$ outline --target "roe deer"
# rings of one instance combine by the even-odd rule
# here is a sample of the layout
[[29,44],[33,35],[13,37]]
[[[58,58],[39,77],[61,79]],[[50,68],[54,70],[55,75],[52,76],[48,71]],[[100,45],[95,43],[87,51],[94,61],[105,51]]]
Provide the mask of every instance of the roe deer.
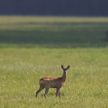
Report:
[[47,94],[49,90],[49,88],[56,88],[56,96],[59,96],[60,98],[60,89],[63,85],[64,81],[65,83],[66,77],[66,71],[70,68],[69,64],[65,69],[63,65],[61,65],[61,67],[63,71],[63,75],[60,77],[55,78],[51,77],[44,77],[40,79],[39,83],[40,87],[36,92],[36,98],[38,94],[38,93],[45,88],[45,92],[44,96],[46,97]]

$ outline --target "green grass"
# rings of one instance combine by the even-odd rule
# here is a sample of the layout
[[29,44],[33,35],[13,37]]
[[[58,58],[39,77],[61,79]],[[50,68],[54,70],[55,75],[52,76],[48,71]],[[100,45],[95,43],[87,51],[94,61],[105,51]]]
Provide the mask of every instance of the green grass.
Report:
[[[108,52],[107,48],[95,48],[87,49],[89,48],[67,49],[63,48],[59,49],[53,48],[54,49],[40,48],[28,48],[30,49],[22,48],[1,48],[0,51],[0,59],[1,57],[0,64],[0,104],[1,108],[5,107],[10,108],[15,107],[13,108],[22,107],[40,107],[38,108],[47,107],[53,107],[53,105],[58,108],[61,107],[65,107],[69,108],[72,106],[77,108],[77,107],[81,108],[84,107],[91,108],[93,107],[104,108],[108,106],[107,102],[108,100],[108,72],[107,74],[108,68],[108,61],[107,63],[108,56]],[[66,83],[62,89],[61,92],[62,95],[60,99],[55,97],[55,91],[51,89],[46,100],[44,97],[40,95],[36,100],[35,95],[35,90],[37,90],[39,86],[38,87],[38,82],[39,78],[45,75],[55,76],[59,76],[62,74],[62,70],[60,68],[60,64],[62,63],[66,65],[70,63],[71,67],[67,75],[67,79]]]
[[[107,35],[106,33],[108,29],[107,18],[93,18],[86,18],[87,22],[83,22],[81,17],[76,19],[82,21],[80,22],[76,21],[74,24],[74,18],[64,18],[60,17],[60,19],[56,17],[49,17],[45,19],[41,17],[25,17],[17,17],[1,16],[0,19],[4,20],[4,22],[0,21],[0,108],[107,108],[108,106],[108,50]],[[46,99],[43,96],[44,90],[40,94],[38,98],[35,97],[35,93],[39,86],[38,82],[41,77],[46,75],[55,77],[61,75],[62,71],[60,67],[61,64],[68,65],[72,66],[67,74],[67,79],[65,84],[61,90],[61,98],[55,98],[55,89],[50,89],[50,90]],[[49,20],[51,21],[50,24],[46,24]],[[70,20],[72,24],[68,25]],[[42,20],[39,23],[38,20]],[[98,23],[95,21],[99,21]]]
[[80,18],[74,17],[32,17],[28,16],[24,17],[18,16],[0,16],[0,47],[5,46],[15,46],[22,47],[20,46],[31,47],[43,46],[46,47],[105,47],[107,46],[108,36],[108,19],[107,17],[103,17],[95,18],[97,17],[92,18],[86,17],[78,17]]
[[0,43],[2,47],[2,44],[15,45],[19,46],[19,47],[23,46],[27,46],[27,47],[31,46],[36,47],[36,46],[51,47],[100,47],[98,46],[103,47],[107,46],[107,37],[105,32],[103,31],[74,31],[76,30],[68,31],[47,31],[35,30],[29,31],[11,30],[11,31],[9,30],[5,31],[7,30],[4,30],[0,31]]

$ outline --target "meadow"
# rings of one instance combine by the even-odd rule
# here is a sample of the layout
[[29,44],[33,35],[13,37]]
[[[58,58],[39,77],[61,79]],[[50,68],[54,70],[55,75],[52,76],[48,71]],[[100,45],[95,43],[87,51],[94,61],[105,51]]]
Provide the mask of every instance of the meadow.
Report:
[[[108,106],[108,18],[106,17],[61,17],[47,17],[25,16],[0,16],[0,108],[107,108]],[[67,79],[64,86],[61,90],[61,98],[55,97],[55,89],[50,89],[46,100],[43,95],[44,91],[42,91],[38,97],[35,97],[35,93],[39,86],[39,79],[43,76],[52,76],[56,77],[62,75],[61,64],[65,66],[69,65],[71,66],[67,75]]]

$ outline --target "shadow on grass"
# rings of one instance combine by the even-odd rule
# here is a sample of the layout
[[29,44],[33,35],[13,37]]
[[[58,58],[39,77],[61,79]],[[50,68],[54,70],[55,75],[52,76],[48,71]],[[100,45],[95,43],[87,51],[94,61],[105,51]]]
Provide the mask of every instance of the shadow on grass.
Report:
[[55,48],[55,47],[59,48],[64,47],[64,48],[71,47],[69,48],[76,47],[106,47],[108,46],[107,42],[107,38],[106,33],[105,31],[86,31],[82,30],[76,31],[52,31],[32,30],[29,31],[25,30],[0,30],[0,44],[1,48],[4,44],[5,47],[8,47],[14,45],[17,47],[36,47],[34,46],[42,47]]
[[[45,96],[47,97],[44,96],[44,92],[40,93],[36,98],[42,97],[40,98],[43,98],[52,97],[61,98],[59,96],[57,97],[55,93],[56,92],[50,92]],[[61,97],[64,97],[66,95],[63,93],[61,93]]]

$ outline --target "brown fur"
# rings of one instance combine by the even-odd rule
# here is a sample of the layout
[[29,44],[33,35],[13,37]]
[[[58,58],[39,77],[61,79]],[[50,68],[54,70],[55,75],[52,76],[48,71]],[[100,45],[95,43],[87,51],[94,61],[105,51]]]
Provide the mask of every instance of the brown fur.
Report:
[[49,88],[56,88],[56,96],[60,96],[60,89],[63,85],[66,79],[66,72],[70,67],[71,66],[67,66],[67,68],[64,68],[62,64],[61,67],[63,70],[63,75],[62,76],[57,78],[49,77],[44,77],[40,79],[39,83],[40,87],[36,92],[36,97],[37,97],[39,92],[45,88],[45,92],[44,96],[46,97],[46,96],[48,92]]

